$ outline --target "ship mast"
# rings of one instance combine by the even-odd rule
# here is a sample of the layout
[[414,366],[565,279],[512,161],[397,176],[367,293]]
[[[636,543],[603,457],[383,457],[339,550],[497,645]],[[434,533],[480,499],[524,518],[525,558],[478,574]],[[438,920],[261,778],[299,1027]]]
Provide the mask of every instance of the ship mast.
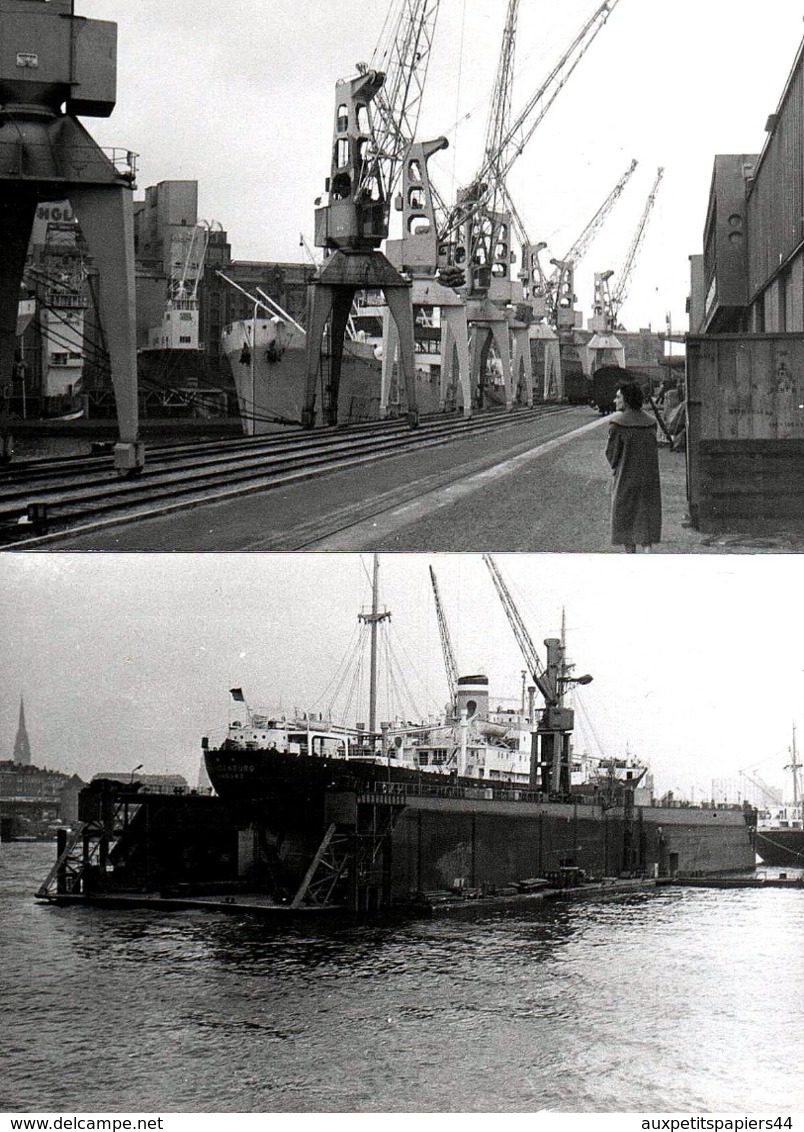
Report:
[[793,787],[793,804],[794,812],[798,810],[799,804],[799,780],[798,773],[801,768],[801,764],[797,761],[796,738],[796,731],[794,723],[792,733],[791,762],[784,769],[792,771]]
[[377,731],[377,670],[378,664],[377,627],[379,623],[385,620],[390,620],[391,615],[390,611],[379,611],[379,555],[373,554],[372,596],[372,608],[371,613],[360,613],[357,619],[371,626],[370,676],[369,697],[369,733],[374,736]]

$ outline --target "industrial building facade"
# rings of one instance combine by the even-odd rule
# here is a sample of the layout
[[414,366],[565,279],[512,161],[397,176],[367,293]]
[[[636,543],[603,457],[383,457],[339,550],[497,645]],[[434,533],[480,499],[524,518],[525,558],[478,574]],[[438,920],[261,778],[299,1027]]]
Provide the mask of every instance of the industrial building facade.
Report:
[[765,144],[759,154],[721,155],[715,159],[704,237],[702,297],[693,278],[691,332],[696,333],[779,333],[804,332],[804,43],[799,50],[776,112],[767,119]]
[[[198,181],[178,180],[151,185],[134,205],[134,230],[136,265],[136,329],[139,354],[140,410],[142,417],[186,416],[191,410],[176,389],[205,389],[219,396],[214,415],[237,414],[230,367],[221,357],[221,332],[228,323],[253,316],[253,304],[242,292],[220,277],[219,272],[253,295],[259,287],[298,320],[303,321],[308,287],[316,269],[308,263],[234,261],[226,231],[216,224],[208,228],[198,287],[198,322],[194,338],[185,349],[173,349],[158,356],[147,348],[153,345],[155,330],[163,320],[178,252],[198,225]],[[10,395],[13,411],[20,417],[59,417],[82,404],[89,417],[113,417],[115,408],[104,336],[97,313],[100,281],[69,201],[43,203],[38,209],[28,253],[25,278],[32,315],[20,328]]]
[[694,526],[703,531],[764,531],[786,527],[798,530],[804,523],[804,500],[799,487],[804,475],[804,43],[796,56],[777,109],[767,120],[765,142],[760,153],[720,155],[715,158],[705,225],[703,255],[691,257],[690,335],[687,340],[687,398],[688,420],[687,471],[689,511]]

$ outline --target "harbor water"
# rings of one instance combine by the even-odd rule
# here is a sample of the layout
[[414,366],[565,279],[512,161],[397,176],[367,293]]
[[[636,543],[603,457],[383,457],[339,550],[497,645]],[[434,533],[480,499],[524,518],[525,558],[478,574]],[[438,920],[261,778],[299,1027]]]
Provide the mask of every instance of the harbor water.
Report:
[[539,1112],[787,1113],[803,1111],[804,890],[668,888],[607,902],[593,899],[471,918],[423,918],[372,924],[336,923],[277,928],[243,914],[49,907],[32,898],[55,856],[52,844],[10,843],[0,846],[0,952],[5,1037],[0,1112]]

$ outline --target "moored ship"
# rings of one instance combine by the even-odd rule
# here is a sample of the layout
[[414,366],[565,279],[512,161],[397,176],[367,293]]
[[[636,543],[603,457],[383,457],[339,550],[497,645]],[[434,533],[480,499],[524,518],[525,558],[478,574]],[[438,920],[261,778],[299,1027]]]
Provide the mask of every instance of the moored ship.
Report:
[[[444,716],[413,725],[408,721],[377,725],[371,713],[367,726],[343,727],[309,713],[288,715],[248,709],[241,689],[232,689],[234,716],[222,742],[203,741],[205,764],[212,785],[222,800],[239,808],[254,838],[254,864],[270,877],[277,898],[291,898],[323,872],[330,876],[342,866],[357,885],[362,868],[382,890],[382,903],[401,903],[422,892],[492,890],[536,878],[582,875],[589,877],[720,873],[752,868],[755,861],[748,828],[754,812],[738,806],[656,804],[646,768],[632,759],[611,759],[583,777],[571,748],[573,712],[563,701],[569,686],[589,680],[571,676],[561,639],[547,640],[547,665],[540,665],[518,615],[509,615],[524,634],[520,642],[545,705],[536,709],[533,697],[517,711],[492,710],[486,676],[458,676],[438,600],[439,621],[452,696]],[[340,838],[365,846],[363,865],[339,866],[331,845]],[[485,557],[507,613],[510,596],[492,559]],[[371,625],[381,620],[375,591]]]
[[[301,424],[306,388],[306,333],[303,326],[276,305],[253,300],[263,310],[259,317],[235,321],[223,329],[220,348],[231,369],[245,434],[252,435],[276,429],[278,425]],[[351,321],[351,332],[344,345],[337,409],[337,423],[341,425],[379,419],[381,414],[382,357],[382,307],[361,302]],[[416,321],[416,396],[418,413],[431,413],[439,410],[439,367],[433,363],[441,358],[432,348],[439,343],[440,332],[420,318]],[[325,337],[317,382],[315,424],[322,424],[327,414],[327,378],[331,362]],[[403,416],[408,410],[404,386],[393,373],[385,412],[390,416]]]
[[798,761],[794,727],[792,745],[790,749],[791,761],[785,769],[791,771],[793,787],[792,802],[761,811],[758,816],[755,837],[756,852],[765,865],[804,868],[804,800],[802,796],[799,775],[801,765]]

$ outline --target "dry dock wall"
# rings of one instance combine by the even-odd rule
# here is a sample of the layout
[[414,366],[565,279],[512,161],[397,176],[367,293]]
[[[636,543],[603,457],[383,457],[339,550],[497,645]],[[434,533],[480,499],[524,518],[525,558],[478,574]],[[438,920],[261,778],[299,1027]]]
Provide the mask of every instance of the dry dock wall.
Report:
[[710,873],[753,868],[754,858],[747,827],[740,811],[664,807],[636,808],[628,820],[622,808],[604,809],[597,805],[562,804],[522,805],[515,803],[441,801],[437,799],[411,798],[393,833],[391,873],[393,898],[403,898],[411,892],[450,888],[458,881],[469,889],[489,885],[501,886],[530,877],[538,877],[567,865],[579,867],[594,876],[618,875],[625,872],[667,875],[671,873]]
[[[411,796],[400,811],[386,850],[391,901],[407,901],[413,893],[463,886],[467,888],[499,887],[574,865],[594,877],[634,873],[655,874],[723,872],[751,868],[755,859],[741,811],[636,807],[628,817],[624,808],[575,803],[543,803]],[[314,857],[333,814],[298,813],[302,824],[260,811],[259,804],[231,805],[213,797],[140,795],[129,799],[129,820],[111,853],[112,873],[99,873],[98,882],[105,889],[138,890],[245,883],[280,897],[294,894]],[[357,794],[340,793],[339,808],[344,817],[357,810]],[[103,814],[85,808],[83,820],[101,821]]]

